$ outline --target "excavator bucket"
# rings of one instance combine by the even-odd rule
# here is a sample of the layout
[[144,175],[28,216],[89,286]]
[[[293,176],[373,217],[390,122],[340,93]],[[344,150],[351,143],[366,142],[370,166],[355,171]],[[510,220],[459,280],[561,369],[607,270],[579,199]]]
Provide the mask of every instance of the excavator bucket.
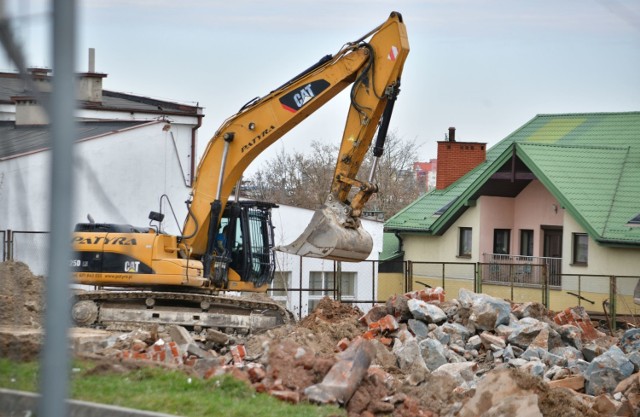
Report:
[[311,221],[301,236],[289,245],[276,247],[275,250],[301,256],[352,262],[358,262],[366,259],[371,252],[373,245],[372,237],[361,225],[360,221],[348,215],[349,208],[340,202],[328,202],[320,209],[315,212]]

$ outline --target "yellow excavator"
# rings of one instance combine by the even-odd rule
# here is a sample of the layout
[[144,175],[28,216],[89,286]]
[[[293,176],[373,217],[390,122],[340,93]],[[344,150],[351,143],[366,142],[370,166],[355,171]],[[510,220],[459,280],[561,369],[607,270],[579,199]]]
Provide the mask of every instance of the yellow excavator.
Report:
[[[76,282],[97,288],[75,294],[72,316],[77,325],[125,329],[148,324],[176,324],[196,329],[213,328],[229,332],[250,332],[277,326],[290,320],[291,313],[266,297],[237,297],[220,294],[226,291],[265,293],[273,277],[275,261],[271,211],[275,204],[231,198],[249,164],[269,146],[351,84],[349,110],[329,195],[323,207],[315,213],[310,224],[300,237],[292,243],[275,249],[296,255],[355,262],[366,259],[372,250],[372,238],[361,226],[359,219],[364,205],[377,190],[374,180],[375,165],[366,181],[355,178],[378,130],[373,151],[376,160],[381,156],[392,110],[400,88],[400,77],[410,48],[402,15],[394,11],[386,21],[356,41],[346,43],[335,55],[329,55],[269,94],[251,101],[223,123],[209,142],[198,167],[196,179],[187,205],[188,213],[180,236],[164,234],[159,226],[141,228],[128,225],[89,222],[76,225],[73,240],[75,254],[71,264]],[[163,213],[151,212],[150,220],[162,224]]]

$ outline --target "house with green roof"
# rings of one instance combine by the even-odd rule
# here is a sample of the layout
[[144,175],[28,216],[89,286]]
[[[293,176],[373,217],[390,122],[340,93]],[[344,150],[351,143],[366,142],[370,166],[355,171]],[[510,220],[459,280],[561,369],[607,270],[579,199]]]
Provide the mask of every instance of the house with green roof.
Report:
[[[438,186],[385,222],[384,249],[380,259],[387,262],[403,260],[411,262],[410,281],[431,285],[444,285],[449,297],[457,297],[457,289],[461,287],[487,292],[520,301],[547,301],[552,310],[580,304],[590,309],[602,311],[602,302],[609,302],[610,288],[614,286],[618,311],[640,313],[640,306],[633,304],[633,292],[640,275],[640,112],[619,113],[553,114],[538,115],[484,153],[484,143],[457,142],[450,135],[449,140],[438,143]],[[388,284],[381,291],[395,292],[398,288]],[[402,278],[385,277],[387,284],[408,278]],[[483,285],[474,287],[474,276]],[[392,267],[385,274],[394,274]]]

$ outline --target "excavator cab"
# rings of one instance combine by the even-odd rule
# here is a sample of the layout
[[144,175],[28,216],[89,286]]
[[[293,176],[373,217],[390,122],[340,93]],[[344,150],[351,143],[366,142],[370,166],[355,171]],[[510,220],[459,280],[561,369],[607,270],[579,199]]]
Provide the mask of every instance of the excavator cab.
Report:
[[211,280],[215,285],[222,288],[234,287],[226,284],[230,281],[239,281],[252,284],[257,288],[271,282],[275,268],[273,227],[271,217],[271,209],[278,206],[271,203],[252,201],[230,201],[225,207],[220,221],[219,232],[216,236]]

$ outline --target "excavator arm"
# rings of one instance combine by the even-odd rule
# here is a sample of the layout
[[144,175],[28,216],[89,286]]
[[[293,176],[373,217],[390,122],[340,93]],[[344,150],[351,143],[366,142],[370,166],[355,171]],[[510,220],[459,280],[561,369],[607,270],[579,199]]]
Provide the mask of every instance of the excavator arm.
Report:
[[[378,127],[380,135],[373,153],[380,157],[392,107],[399,90],[401,73],[409,48],[406,30],[400,14],[394,11],[384,23],[356,41],[348,43],[335,55],[325,57],[316,64],[269,94],[248,103],[236,114],[225,121],[209,142],[199,165],[190,203],[190,215],[184,224],[182,243],[191,251],[191,256],[204,258],[205,275],[210,268],[214,237],[217,232],[221,214],[233,189],[250,163],[269,146],[351,84],[350,105],[330,193],[325,206],[315,214],[311,223],[303,235],[292,244],[277,249],[305,256],[357,261],[365,259],[372,249],[371,237],[360,226],[359,218],[363,205],[378,188],[372,183],[373,175],[363,182],[356,177]],[[352,201],[348,200],[349,193],[354,186],[358,191]]]

